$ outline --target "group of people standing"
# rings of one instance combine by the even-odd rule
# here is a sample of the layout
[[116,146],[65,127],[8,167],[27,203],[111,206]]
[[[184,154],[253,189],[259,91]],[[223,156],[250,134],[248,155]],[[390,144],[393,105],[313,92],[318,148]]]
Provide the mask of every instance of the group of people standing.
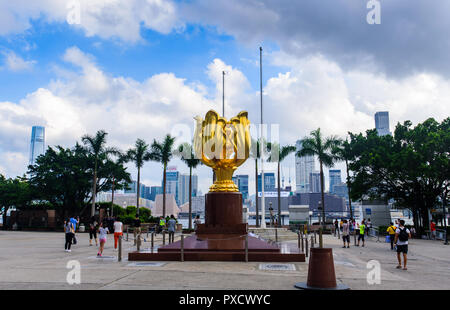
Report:
[[[114,249],[117,249],[118,240],[123,234],[123,223],[116,218],[113,222],[111,228],[107,226],[109,226],[107,221],[98,222],[95,217],[92,217],[89,223],[89,246],[93,246],[94,239],[96,246],[99,246],[99,250],[97,256],[101,257],[103,254],[105,244],[107,240],[107,234],[112,233],[114,234]],[[76,218],[72,217],[64,222],[65,242],[65,252],[71,252],[71,248],[72,244],[76,244],[77,242],[75,234],[80,224],[79,217]]]

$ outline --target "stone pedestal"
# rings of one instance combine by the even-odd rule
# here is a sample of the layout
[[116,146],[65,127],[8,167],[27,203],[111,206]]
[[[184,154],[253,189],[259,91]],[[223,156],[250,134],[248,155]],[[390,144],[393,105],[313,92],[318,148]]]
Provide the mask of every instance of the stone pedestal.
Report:
[[[242,194],[238,192],[211,192],[205,195],[205,224],[198,224],[196,234],[185,237],[183,245],[183,260],[188,261],[241,261],[245,260],[245,240],[248,240],[248,261],[274,262],[305,262],[305,255],[297,249],[292,249],[282,252],[278,245],[269,243],[254,236],[248,235],[248,229],[247,224],[243,220]],[[181,242],[179,241],[168,245],[163,246],[149,252],[142,251],[129,253],[129,261],[175,261],[181,259]]]

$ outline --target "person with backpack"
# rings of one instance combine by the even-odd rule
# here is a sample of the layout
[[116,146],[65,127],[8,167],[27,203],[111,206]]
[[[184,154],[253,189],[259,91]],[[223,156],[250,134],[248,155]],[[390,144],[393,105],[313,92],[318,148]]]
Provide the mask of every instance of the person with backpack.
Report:
[[[350,224],[346,221],[348,220],[344,220],[343,223],[342,237],[343,243],[344,244],[343,248],[349,248],[350,240],[350,228],[349,230]],[[346,247],[346,243],[347,241],[347,245]]]
[[395,239],[394,243],[396,244],[397,250],[397,254],[398,264],[397,269],[401,269],[402,267],[401,261],[401,257],[400,253],[403,253],[404,262],[403,266],[403,270],[407,270],[407,261],[408,243],[408,239],[411,238],[410,230],[405,227],[404,228],[405,221],[400,219],[399,226],[396,230]]
[[67,252],[71,252],[71,247],[74,235],[74,227],[73,223],[69,220],[65,220],[67,221],[64,221],[65,240],[65,251]]

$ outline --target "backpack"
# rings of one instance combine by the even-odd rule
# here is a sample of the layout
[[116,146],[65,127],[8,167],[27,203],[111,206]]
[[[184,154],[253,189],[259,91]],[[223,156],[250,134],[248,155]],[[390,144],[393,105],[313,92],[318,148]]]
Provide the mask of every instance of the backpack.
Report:
[[399,236],[399,240],[402,242],[404,242],[408,241],[409,237],[409,236],[406,230],[408,229],[405,226],[403,229],[399,228],[400,230]]

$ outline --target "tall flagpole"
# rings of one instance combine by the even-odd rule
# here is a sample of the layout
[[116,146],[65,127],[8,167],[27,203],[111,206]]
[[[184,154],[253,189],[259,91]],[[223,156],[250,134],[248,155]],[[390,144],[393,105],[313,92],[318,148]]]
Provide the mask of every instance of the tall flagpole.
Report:
[[264,183],[264,167],[263,165],[264,161],[263,154],[264,156],[263,149],[263,143],[264,139],[263,134],[263,97],[262,74],[262,47],[260,47],[260,100],[261,110],[260,133],[260,148],[261,170],[261,211],[262,217],[261,224],[260,228],[266,228],[265,214],[265,210]]
[[222,101],[223,107],[223,117],[225,118],[225,94],[224,96],[225,92],[224,80],[225,78],[225,71],[222,72],[223,78],[223,103]]

